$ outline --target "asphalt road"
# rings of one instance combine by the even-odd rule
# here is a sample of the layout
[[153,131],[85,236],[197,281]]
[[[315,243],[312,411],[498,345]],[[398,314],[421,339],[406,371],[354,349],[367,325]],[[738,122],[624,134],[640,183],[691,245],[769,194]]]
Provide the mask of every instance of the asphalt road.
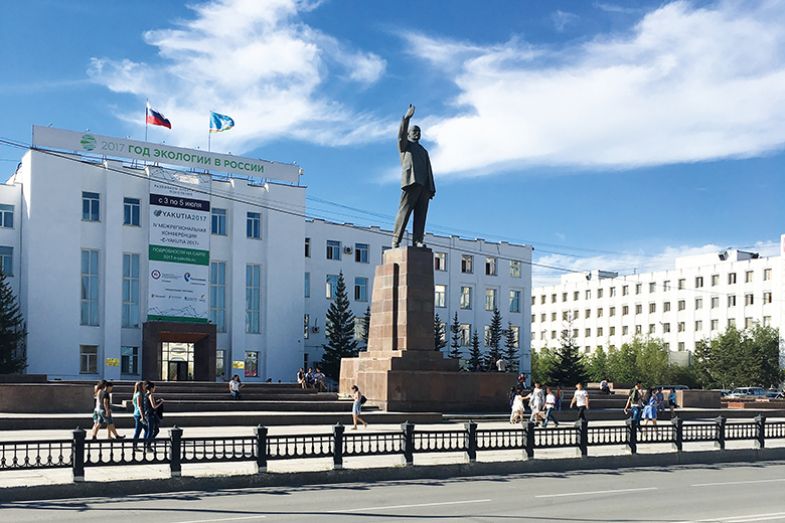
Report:
[[458,479],[441,481],[403,481],[380,483],[313,486],[298,488],[268,488],[107,498],[28,502],[0,504],[0,522],[17,523],[52,521],[62,522],[147,521],[158,523],[305,522],[409,522],[413,521],[536,522],[578,523],[583,522],[696,522],[749,523],[763,521],[785,521],[785,463],[750,466],[746,465],[582,472]]

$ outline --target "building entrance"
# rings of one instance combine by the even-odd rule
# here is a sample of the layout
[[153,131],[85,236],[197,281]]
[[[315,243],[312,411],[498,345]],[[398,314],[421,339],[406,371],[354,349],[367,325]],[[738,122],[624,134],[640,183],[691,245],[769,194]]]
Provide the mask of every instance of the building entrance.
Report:
[[164,381],[190,381],[194,379],[194,343],[163,342],[161,352],[161,365],[160,363],[161,374],[160,379]]
[[143,342],[142,353],[143,367],[142,372],[144,379],[168,381],[214,381],[216,374],[216,328],[214,324],[194,324],[170,322],[144,322],[143,327]]

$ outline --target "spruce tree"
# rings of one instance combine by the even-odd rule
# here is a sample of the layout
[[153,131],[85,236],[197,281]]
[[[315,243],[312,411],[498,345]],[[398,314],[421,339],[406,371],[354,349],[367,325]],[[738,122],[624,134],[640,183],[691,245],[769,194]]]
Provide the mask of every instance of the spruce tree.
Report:
[[363,346],[359,349],[362,351],[368,350],[368,344],[370,327],[371,313],[370,307],[367,307],[364,315],[361,321],[362,334],[361,339]]
[[20,373],[27,367],[25,350],[26,332],[24,320],[21,314],[19,305],[11,287],[6,278],[5,274],[0,271],[0,374]]
[[434,351],[441,351],[446,345],[447,347],[446,330],[445,326],[442,322],[438,313],[436,313],[434,317]]
[[586,371],[583,363],[583,359],[575,342],[570,329],[566,329],[562,331],[561,345],[556,351],[556,365],[548,379],[552,385],[556,385],[571,386],[577,383],[584,383],[586,379]]
[[502,319],[498,308],[494,308],[493,314],[489,328],[487,344],[489,350],[488,353],[488,359],[491,364],[491,366],[495,364],[497,360],[501,358],[502,354],[500,348],[502,338],[503,334],[502,329]]
[[516,371],[518,366],[518,347],[517,349],[518,342],[512,323],[508,321],[508,328],[504,331],[505,339],[505,349],[504,358],[510,371]]
[[468,366],[470,371],[478,371],[482,370],[483,356],[480,347],[479,336],[477,331],[475,328],[473,335],[472,334],[471,347],[469,353]]
[[334,379],[339,379],[341,359],[345,357],[355,357],[358,353],[357,341],[354,337],[354,315],[350,308],[344,278],[341,271],[338,278],[336,294],[327,312],[325,326],[326,330],[327,344],[323,346],[324,351],[321,363],[321,367],[326,375]]
[[453,321],[450,328],[451,334],[451,340],[449,356],[450,358],[460,360],[462,356],[461,347],[462,336],[461,335],[461,327],[458,318],[457,312],[455,312]]

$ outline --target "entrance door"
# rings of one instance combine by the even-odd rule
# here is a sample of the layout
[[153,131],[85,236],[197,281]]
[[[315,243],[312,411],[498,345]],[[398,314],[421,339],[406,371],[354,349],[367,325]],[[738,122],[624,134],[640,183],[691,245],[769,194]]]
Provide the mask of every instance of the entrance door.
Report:
[[164,381],[186,381],[193,380],[194,344],[190,343],[163,342],[161,345],[161,360],[160,364],[161,374],[160,379]]

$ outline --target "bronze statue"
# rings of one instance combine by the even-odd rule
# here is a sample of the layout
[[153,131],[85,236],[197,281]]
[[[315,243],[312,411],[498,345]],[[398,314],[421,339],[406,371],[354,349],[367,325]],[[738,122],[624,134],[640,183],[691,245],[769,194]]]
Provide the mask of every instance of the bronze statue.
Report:
[[395,248],[399,247],[411,213],[414,212],[413,227],[413,246],[424,247],[424,239],[425,223],[430,199],[434,197],[436,190],[429,156],[427,151],[419,142],[421,131],[417,125],[409,129],[409,122],[415,111],[415,107],[410,104],[407,111],[402,120],[398,135],[398,144],[402,169],[401,187],[402,191],[399,208],[395,222],[392,245]]

